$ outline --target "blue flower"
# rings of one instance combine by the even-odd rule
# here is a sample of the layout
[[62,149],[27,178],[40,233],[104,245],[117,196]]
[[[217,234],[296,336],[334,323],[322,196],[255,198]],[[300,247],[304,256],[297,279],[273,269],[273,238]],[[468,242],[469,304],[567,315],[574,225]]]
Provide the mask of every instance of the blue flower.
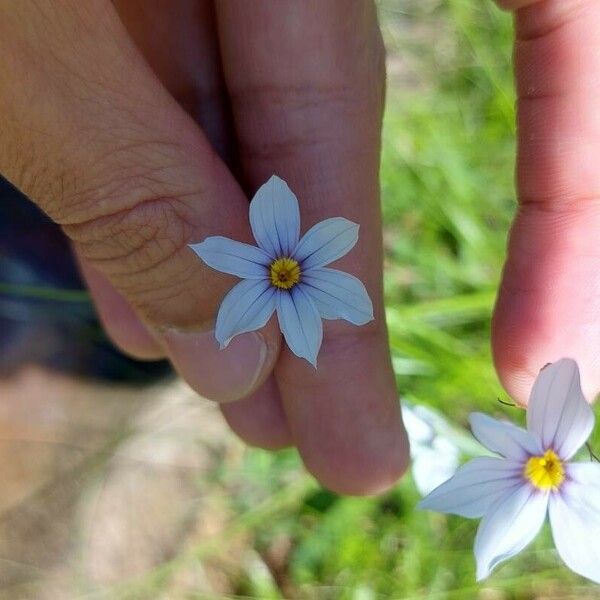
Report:
[[222,301],[216,320],[215,336],[221,347],[226,347],[235,335],[262,328],[276,311],[281,331],[289,348],[299,357],[304,358],[315,366],[322,339],[322,319],[344,319],[356,325],[362,325],[373,320],[373,307],[365,287],[355,276],[325,266],[350,252],[358,240],[358,225],[344,218],[330,218],[316,224],[300,238],[300,214],[297,198],[283,180],[274,175],[257,192],[250,204],[250,223],[257,247],[219,236],[209,237],[202,242],[190,246],[206,264],[216,270],[239,277],[243,280],[234,286]]
[[594,414],[581,392],[579,370],[574,360],[563,359],[544,368],[537,378],[532,390],[527,412],[527,431],[479,413],[472,414],[470,421],[475,437],[490,450],[502,457],[478,457],[461,467],[454,476],[421,501],[421,508],[473,518],[483,517],[478,529],[474,545],[478,580],[487,577],[496,565],[520,552],[532,541],[541,528],[548,512],[554,540],[559,554],[568,568],[600,584],[600,464],[591,462],[572,463],[568,462],[587,440],[594,426]]

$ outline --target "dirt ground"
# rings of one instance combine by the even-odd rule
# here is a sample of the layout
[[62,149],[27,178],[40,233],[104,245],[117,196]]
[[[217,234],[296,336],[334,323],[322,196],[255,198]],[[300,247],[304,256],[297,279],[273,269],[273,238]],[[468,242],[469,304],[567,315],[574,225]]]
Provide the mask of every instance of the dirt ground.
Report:
[[[221,460],[232,460],[244,450],[227,430],[216,406],[194,395],[183,383],[175,382],[141,390],[125,386],[104,386],[29,367],[0,383],[0,481],[0,598],[69,599],[137,578],[198,540],[216,535],[227,520],[226,503],[219,501],[219,491],[207,482]],[[227,592],[227,582],[207,565],[196,563],[192,571],[183,569],[171,584],[170,593],[187,589],[208,593]]]

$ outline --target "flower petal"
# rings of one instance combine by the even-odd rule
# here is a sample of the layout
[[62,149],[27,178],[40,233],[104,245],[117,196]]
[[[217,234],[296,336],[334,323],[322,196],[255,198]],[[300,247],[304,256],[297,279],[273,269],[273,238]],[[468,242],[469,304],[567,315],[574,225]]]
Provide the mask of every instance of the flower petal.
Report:
[[548,503],[548,494],[541,492],[526,484],[518,484],[503,495],[492,505],[480,523],[475,540],[474,551],[477,564],[477,581],[486,578],[499,563],[513,556],[522,550],[533,540],[540,530],[545,519]]
[[245,279],[264,279],[268,277],[268,273],[266,269],[270,262],[269,256],[262,250],[254,246],[236,241],[220,236],[207,237],[202,243],[190,244],[190,248],[209,266],[213,269]]
[[576,362],[571,359],[562,359],[549,365],[541,370],[532,389],[527,412],[527,422],[529,431],[538,439],[544,449],[551,448],[564,460],[571,458],[589,437],[594,425],[594,415],[581,390],[579,370]]
[[430,445],[436,436],[436,432],[432,424],[420,415],[410,403],[403,401],[401,407],[402,419],[409,438],[411,454],[415,445]]
[[217,317],[215,329],[215,336],[221,347],[226,347],[234,336],[246,332],[257,330],[265,325],[275,310],[275,288],[265,280],[243,280],[232,288],[222,301]]
[[596,462],[580,462],[578,463],[568,463],[566,466],[568,480],[574,482],[575,485],[586,486],[590,501],[593,495],[593,501],[600,512],[600,463]]
[[459,515],[468,518],[477,518],[483,516],[494,503],[509,490],[522,483],[521,475],[522,469],[521,464],[515,461],[491,457],[478,457],[459,468],[453,477],[434,490],[418,504],[418,508]]
[[549,513],[554,541],[558,552],[565,564],[573,571],[595,582],[600,583],[600,509],[600,463],[581,463],[568,465],[570,481],[566,481],[560,492],[550,496]]
[[472,431],[477,440],[490,450],[508,458],[516,460],[522,460],[529,456],[543,454],[542,450],[536,439],[528,432],[510,423],[500,421],[481,413],[472,413],[469,418]]
[[277,295],[277,313],[281,330],[290,350],[299,357],[304,358],[316,367],[317,356],[322,342],[322,322],[318,310],[309,296],[297,285],[292,288],[291,292],[279,291]]
[[324,266],[343,256],[353,248],[358,239],[359,225],[341,217],[325,219],[308,230],[300,240],[293,253],[293,257],[301,263],[303,271]]
[[413,447],[411,446],[412,465],[411,470],[416,488],[422,496],[429,494],[436,488],[451,478],[456,472],[459,465],[459,451],[450,441],[443,438],[437,438],[432,442],[432,447],[418,446],[413,451]]
[[373,306],[366,289],[360,280],[353,276],[335,269],[327,268],[318,268],[309,270],[303,274],[301,284],[313,300],[322,316],[329,319],[344,319],[356,325],[363,325],[373,319]]
[[249,215],[252,232],[259,246],[273,258],[285,256],[289,257],[298,243],[300,232],[300,216],[297,198],[290,189],[285,181],[278,177],[273,175],[256,193],[250,204]]

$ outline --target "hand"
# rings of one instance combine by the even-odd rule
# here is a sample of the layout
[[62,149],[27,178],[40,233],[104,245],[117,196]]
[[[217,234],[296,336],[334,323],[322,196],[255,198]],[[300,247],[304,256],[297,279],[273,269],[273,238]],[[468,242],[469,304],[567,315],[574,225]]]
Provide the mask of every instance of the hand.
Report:
[[516,76],[518,96],[518,182],[520,206],[510,237],[508,257],[493,324],[493,343],[496,362],[502,380],[510,394],[525,403],[534,378],[541,367],[562,357],[573,357],[580,365],[584,390],[589,400],[600,390],[600,113],[597,100],[600,81],[600,3],[596,0],[502,0],[502,7],[516,10]]
[[[0,4],[0,171],[42,207],[70,237],[107,332],[124,351],[141,358],[168,357],[182,377],[201,394],[218,401],[229,424],[246,442],[272,449],[295,443],[309,469],[323,484],[340,493],[380,492],[395,482],[407,465],[407,448],[388,351],[382,300],[382,266],[378,179],[380,131],[384,88],[384,59],[372,2],[269,0],[178,0],[166,3],[159,0],[6,0]],[[285,349],[275,322],[261,332],[242,335],[220,352],[211,329],[218,305],[235,280],[203,266],[186,245],[214,234],[249,242],[248,197],[238,184],[240,180],[249,195],[275,172],[286,179],[300,200],[304,229],[329,216],[344,216],[362,225],[358,247],[339,264],[363,280],[375,304],[375,322],[359,329],[344,322],[327,322],[317,370]]]

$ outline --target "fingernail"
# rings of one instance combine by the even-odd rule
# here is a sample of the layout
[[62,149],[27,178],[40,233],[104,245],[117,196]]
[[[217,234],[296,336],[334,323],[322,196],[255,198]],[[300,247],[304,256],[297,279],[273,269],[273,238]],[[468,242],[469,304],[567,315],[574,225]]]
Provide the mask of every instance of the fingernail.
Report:
[[225,349],[220,350],[213,331],[198,333],[188,333],[172,330],[163,333],[162,337],[166,343],[170,359],[178,372],[194,390],[206,398],[220,402],[237,400],[249,394],[263,374],[268,356],[268,347],[263,335],[257,331],[242,334],[233,339]]

